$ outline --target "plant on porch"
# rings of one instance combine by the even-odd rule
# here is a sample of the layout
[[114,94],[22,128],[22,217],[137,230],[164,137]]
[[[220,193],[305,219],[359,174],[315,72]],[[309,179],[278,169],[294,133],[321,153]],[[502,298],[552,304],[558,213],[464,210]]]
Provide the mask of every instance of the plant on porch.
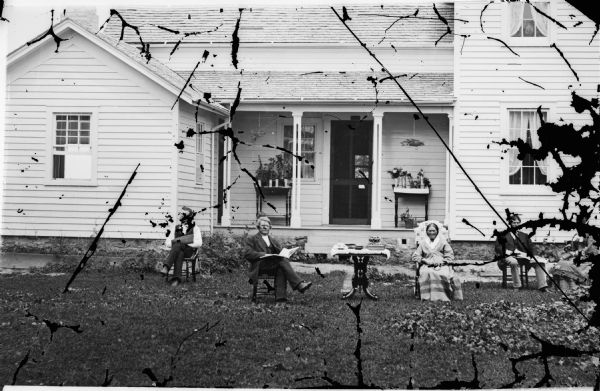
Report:
[[290,159],[285,159],[283,153],[281,153],[269,158],[268,162],[263,164],[260,155],[258,157],[259,166],[255,174],[260,186],[278,187],[280,186],[284,187],[288,187],[291,178],[292,166]]
[[400,214],[400,220],[404,222],[405,228],[415,228],[417,224],[416,219],[416,217],[412,216],[410,213],[409,208],[407,208],[406,211]]
[[411,173],[398,167],[396,167],[391,170],[388,170],[388,172],[395,181],[393,188],[397,187],[406,188],[429,188],[431,185],[430,181],[425,175],[422,168],[418,173],[414,179]]

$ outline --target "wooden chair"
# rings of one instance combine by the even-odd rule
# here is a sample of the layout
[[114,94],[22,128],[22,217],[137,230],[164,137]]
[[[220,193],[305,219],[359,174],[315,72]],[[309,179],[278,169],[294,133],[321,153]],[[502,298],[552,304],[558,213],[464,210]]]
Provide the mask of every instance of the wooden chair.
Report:
[[252,296],[252,302],[257,303],[257,296],[268,296],[271,294],[275,297],[275,279],[278,269],[266,271],[259,271],[258,278],[254,281],[253,285]]
[[[521,286],[529,288],[528,273],[528,267],[526,264],[519,262],[520,274],[521,281],[523,285]],[[507,288],[508,272],[509,267],[507,264],[502,270],[502,288]]]
[[[200,248],[194,250],[193,254],[189,257],[184,258],[182,268],[185,268],[186,281],[189,281],[190,273],[194,282],[195,282],[197,273],[196,270],[197,263],[199,262]],[[167,282],[173,274],[173,267],[170,267],[169,271],[165,277],[166,277]]]
[[[448,242],[450,242],[449,233],[447,228],[443,224],[436,220],[427,220],[418,224],[418,226],[413,230],[415,234],[415,249],[417,248],[420,242],[426,238],[426,228],[429,224],[434,223],[438,226],[439,230],[439,234]],[[417,263],[415,265],[416,274],[415,272],[415,297],[420,299],[420,288],[419,279],[421,264]]]

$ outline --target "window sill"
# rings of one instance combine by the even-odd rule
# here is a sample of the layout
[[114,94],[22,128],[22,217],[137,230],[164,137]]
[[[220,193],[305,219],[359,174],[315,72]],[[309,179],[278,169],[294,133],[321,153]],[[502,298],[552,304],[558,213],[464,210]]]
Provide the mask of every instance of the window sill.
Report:
[[500,196],[557,196],[558,194],[554,193],[548,186],[542,185],[528,185],[520,186],[508,185],[500,191]]
[[521,47],[547,47],[551,44],[549,37],[510,37],[505,40],[508,46]]
[[91,181],[81,180],[47,180],[44,184],[44,186],[66,186],[89,187],[97,187],[97,181],[95,180]]

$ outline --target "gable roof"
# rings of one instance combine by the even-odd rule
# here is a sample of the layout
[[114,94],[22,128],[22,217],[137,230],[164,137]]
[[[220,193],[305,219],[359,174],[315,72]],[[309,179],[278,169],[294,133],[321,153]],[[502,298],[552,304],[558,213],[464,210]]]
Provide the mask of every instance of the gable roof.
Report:
[[[384,73],[362,72],[312,72],[264,71],[239,73],[234,71],[196,71],[191,82],[195,85],[210,93],[212,98],[217,101],[228,101],[236,98],[238,81],[242,89],[241,98],[243,102],[255,101],[310,102],[316,101],[360,103],[376,101],[375,85],[368,78],[372,78],[377,84],[377,98],[380,104],[409,102],[406,97],[393,81]],[[425,103],[452,104],[454,100],[453,91],[453,73],[410,73],[397,75],[397,79],[415,101]],[[189,73],[181,73],[182,77],[187,77]]]
[[[241,43],[272,44],[358,45],[356,41],[339,20],[329,6],[275,6],[271,7],[246,8],[242,11],[238,35]],[[384,47],[396,46],[431,47],[447,30],[446,26],[435,14],[432,3],[390,5],[347,5],[347,11],[352,19],[347,22],[349,27],[369,46]],[[119,9],[119,12],[127,22],[139,28],[144,41],[148,43],[174,43],[183,38],[183,33],[200,32],[184,38],[182,43],[231,43],[234,29],[240,14],[239,8],[210,8],[201,6],[193,8],[153,8]],[[452,3],[437,3],[436,7],[441,15],[447,20],[450,28],[454,29],[453,13],[455,8]],[[110,36],[119,37],[121,32],[121,21],[113,16],[103,31]],[[125,31],[124,39],[130,43],[139,42],[138,36],[128,27]],[[437,46],[452,46],[453,34],[447,34]],[[418,15],[398,20],[400,16],[414,15],[418,9]],[[157,26],[159,26],[178,31],[178,35]],[[342,7],[337,5],[336,9],[341,15]]]
[[[186,86],[186,80],[163,63],[153,58],[149,61],[141,55],[140,50],[131,45],[101,33],[95,33],[78,23],[68,18],[54,26],[54,32],[59,36],[69,29],[77,33],[123,61],[141,73],[147,76],[163,87],[177,96],[185,85],[185,89],[180,98],[191,104],[196,104],[202,97],[201,93]],[[15,50],[8,55],[7,62],[7,67],[29,53],[36,47],[51,38],[47,37],[29,46],[25,44]],[[205,109],[221,115],[228,115],[228,110],[219,104],[200,102],[200,106]]]

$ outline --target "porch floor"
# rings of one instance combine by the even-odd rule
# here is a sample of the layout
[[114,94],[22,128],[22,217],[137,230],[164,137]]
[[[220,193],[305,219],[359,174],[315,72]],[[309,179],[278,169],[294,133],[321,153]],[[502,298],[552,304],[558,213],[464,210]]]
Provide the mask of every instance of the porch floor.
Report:
[[[387,244],[409,248],[413,248],[415,244],[414,229],[402,228],[392,228],[372,229],[367,225],[323,225],[321,226],[294,228],[285,226],[272,226],[272,233],[275,237],[284,238],[293,238],[299,236],[307,236],[308,240],[306,246],[306,252],[316,254],[328,254],[334,244],[339,243],[353,243],[359,245],[366,245],[370,236],[377,236],[381,237],[382,241]],[[253,226],[239,225],[233,225],[228,227],[220,226],[214,226],[216,232],[230,232],[241,235],[245,231],[249,231],[251,234],[257,232]]]

